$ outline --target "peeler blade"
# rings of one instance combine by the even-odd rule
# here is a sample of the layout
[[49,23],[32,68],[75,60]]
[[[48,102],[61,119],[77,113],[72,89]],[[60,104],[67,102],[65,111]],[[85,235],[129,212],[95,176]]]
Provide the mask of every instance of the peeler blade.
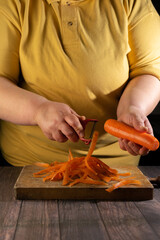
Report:
[[80,140],[84,142],[86,145],[90,144],[94,131],[96,124],[98,121],[97,119],[87,119],[83,120],[83,122],[81,122],[84,129],[85,129],[86,126],[88,122],[93,122],[93,124],[90,135],[88,139],[84,138],[80,138]]
[[91,139],[93,135],[97,121],[94,121],[93,124],[89,138]]

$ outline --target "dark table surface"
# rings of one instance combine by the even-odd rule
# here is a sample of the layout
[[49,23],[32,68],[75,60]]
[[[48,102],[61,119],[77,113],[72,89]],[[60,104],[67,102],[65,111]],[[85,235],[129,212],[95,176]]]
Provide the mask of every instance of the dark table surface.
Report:
[[[13,187],[21,169],[17,167],[0,167],[0,240],[59,240],[123,240],[160,240],[160,189],[156,188],[154,190],[154,196],[153,200],[132,202],[92,201],[65,201],[61,200],[45,201],[26,201],[15,200],[14,197]],[[155,177],[160,175],[160,166],[141,166],[140,169],[147,177]]]

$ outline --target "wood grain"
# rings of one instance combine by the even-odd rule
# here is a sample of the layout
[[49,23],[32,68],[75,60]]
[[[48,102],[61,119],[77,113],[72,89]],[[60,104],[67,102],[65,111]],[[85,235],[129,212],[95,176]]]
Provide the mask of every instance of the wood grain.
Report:
[[[156,188],[155,190],[154,188],[154,198],[152,201],[144,202],[135,202],[135,204],[137,207],[141,212],[145,218],[147,222],[149,222],[152,228],[156,233],[159,237],[160,240],[160,189]],[[160,167],[156,167],[144,166],[146,167],[141,167],[141,168],[146,176],[151,177],[158,177],[156,176],[160,175]]]
[[60,200],[58,201],[59,209],[59,217],[61,233],[61,240],[90,240],[88,239],[96,240],[100,239],[101,240],[108,240],[110,239],[102,221],[101,217],[97,208],[96,203],[95,201],[66,201]]
[[5,201],[5,200],[9,201],[14,200],[14,193],[13,188],[18,177],[22,169],[23,168],[7,167],[0,167],[0,197],[0,201]]
[[0,240],[10,240],[14,239],[15,231],[16,231],[17,223],[21,207],[21,201],[15,201],[14,198],[14,193],[13,188],[17,178],[22,168],[6,167],[0,167],[0,216]]
[[[152,228],[139,209],[134,206],[136,205],[132,202],[107,202],[102,201],[97,203],[97,205],[108,233],[111,240],[141,240],[143,239],[148,240],[155,239],[153,240],[158,240],[159,238],[155,232],[153,232]],[[142,204],[144,203],[143,201]]]
[[21,205],[21,201],[8,201],[10,202],[4,201],[0,201],[0,240],[10,240],[14,239],[14,237],[17,225],[17,221],[19,216]]
[[[152,239],[156,240],[160,239],[160,193],[159,189],[154,189],[154,196],[153,200],[145,201],[138,201],[134,202],[128,201],[104,201],[100,200],[82,201],[72,200],[68,201],[64,200],[40,201],[33,201],[29,200],[21,201],[13,199],[13,187],[21,169],[22,168],[8,168],[4,167],[2,170],[0,167],[0,172],[1,176],[0,181],[0,240],[45,240],[43,239],[52,240],[81,240],[86,239],[99,240],[135,240],[139,240],[143,239],[148,240]],[[159,175],[160,167],[146,167],[141,167],[141,168],[145,175],[151,177],[155,177]]]
[[[106,192],[105,190],[108,186],[100,185],[94,185],[78,184],[72,187],[62,186],[62,181],[54,182],[43,182],[41,178],[34,178],[33,173],[38,171],[41,169],[36,166],[27,166],[23,168],[23,169],[14,187],[15,193],[15,197],[18,199],[36,199],[34,200],[43,199],[49,200],[52,199],[73,199],[80,200],[99,199],[104,200],[102,199],[111,200],[145,200],[152,199],[153,195],[153,187],[147,179],[138,168],[133,166],[117,168],[118,172],[131,172],[133,177],[134,175],[136,180],[137,179],[141,181],[142,185],[139,186],[133,185],[124,186],[118,189],[117,189],[110,193]],[[109,183],[108,187],[109,187],[114,183]]]
[[56,240],[60,240],[59,216],[58,211],[58,206],[57,201],[23,201],[22,204],[21,211],[18,219],[16,233],[15,231],[15,236],[14,240],[21,240],[19,239],[28,240],[40,240],[44,239],[49,240],[53,239]]

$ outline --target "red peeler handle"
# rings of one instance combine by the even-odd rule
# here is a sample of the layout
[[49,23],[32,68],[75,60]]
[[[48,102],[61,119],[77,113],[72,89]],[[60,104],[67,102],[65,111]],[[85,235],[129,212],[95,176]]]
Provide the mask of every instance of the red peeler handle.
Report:
[[[96,119],[84,119],[86,120],[81,120],[81,123],[84,129],[85,129],[88,122],[94,122],[95,123],[99,121]],[[80,138],[80,140],[84,142],[86,145],[90,144],[91,140],[91,138],[88,139],[84,138]],[[92,129],[91,133],[93,131]],[[94,125],[93,126],[94,128]]]

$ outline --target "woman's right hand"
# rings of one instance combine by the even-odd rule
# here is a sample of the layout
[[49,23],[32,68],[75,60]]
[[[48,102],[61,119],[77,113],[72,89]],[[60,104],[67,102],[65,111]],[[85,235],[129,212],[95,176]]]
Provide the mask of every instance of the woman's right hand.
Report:
[[84,137],[84,130],[80,120],[85,120],[85,117],[79,115],[72,109],[67,105],[63,103],[56,102],[50,101],[46,101],[41,104],[36,112],[35,119],[36,124],[40,127],[45,136],[50,139],[53,140],[60,142],[64,142],[68,140],[73,141],[71,142],[76,142],[78,141],[80,137]]

